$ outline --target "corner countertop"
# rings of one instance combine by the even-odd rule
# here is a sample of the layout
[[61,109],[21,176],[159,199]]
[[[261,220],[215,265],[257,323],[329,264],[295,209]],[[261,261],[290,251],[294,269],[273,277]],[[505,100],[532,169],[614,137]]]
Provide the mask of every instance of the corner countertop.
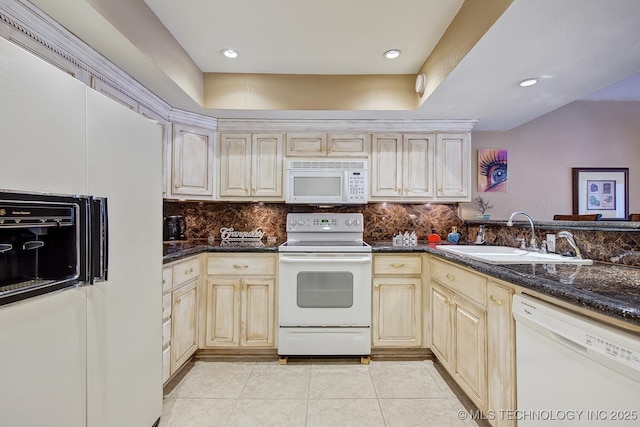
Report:
[[[534,264],[513,265],[484,263],[439,250],[434,245],[423,242],[413,247],[395,247],[389,242],[372,242],[373,253],[428,253],[488,275],[593,311],[636,325],[640,325],[640,268],[600,262],[596,262],[592,265],[576,265],[558,264],[554,265]],[[163,262],[167,263],[196,254],[207,252],[270,252],[277,253],[280,242],[270,245],[264,244],[255,246],[222,244],[218,241],[211,244],[204,241],[177,241],[163,244]]]

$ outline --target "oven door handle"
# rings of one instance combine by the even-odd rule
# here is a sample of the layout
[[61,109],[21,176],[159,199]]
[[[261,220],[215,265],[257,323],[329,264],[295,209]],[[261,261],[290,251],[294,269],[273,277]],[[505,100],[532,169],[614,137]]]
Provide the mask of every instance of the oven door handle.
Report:
[[317,257],[311,258],[302,256],[300,257],[289,257],[283,256],[279,258],[281,263],[302,263],[309,264],[327,263],[346,264],[346,263],[353,264],[362,264],[371,263],[371,257],[361,257],[339,258],[327,257],[321,258]]

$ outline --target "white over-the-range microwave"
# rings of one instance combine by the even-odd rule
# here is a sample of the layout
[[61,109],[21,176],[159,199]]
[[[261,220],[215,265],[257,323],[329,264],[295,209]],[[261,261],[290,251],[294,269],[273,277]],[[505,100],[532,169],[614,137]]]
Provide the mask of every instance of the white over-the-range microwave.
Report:
[[286,188],[285,199],[286,203],[301,204],[335,205],[342,204],[366,204],[368,200],[368,186],[367,171],[368,165],[366,160],[287,160],[285,169],[286,179]]

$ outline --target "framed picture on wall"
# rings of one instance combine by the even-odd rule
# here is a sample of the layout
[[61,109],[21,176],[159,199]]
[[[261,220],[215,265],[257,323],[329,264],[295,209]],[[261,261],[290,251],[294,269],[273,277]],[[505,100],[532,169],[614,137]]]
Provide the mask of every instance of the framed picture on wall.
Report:
[[573,202],[573,214],[602,214],[601,220],[628,220],[628,197],[629,193],[628,184],[628,168],[572,168]]

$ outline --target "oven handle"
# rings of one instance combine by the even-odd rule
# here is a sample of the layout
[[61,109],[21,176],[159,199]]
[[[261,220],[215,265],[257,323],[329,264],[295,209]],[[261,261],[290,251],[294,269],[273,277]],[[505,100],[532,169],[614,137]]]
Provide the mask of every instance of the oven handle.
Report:
[[302,256],[300,257],[292,257],[280,256],[280,263],[310,263],[314,264],[331,262],[329,263],[343,264],[347,263],[352,264],[362,264],[371,263],[371,257],[351,257],[346,259],[342,258],[324,257],[325,258],[317,257],[311,258]]

